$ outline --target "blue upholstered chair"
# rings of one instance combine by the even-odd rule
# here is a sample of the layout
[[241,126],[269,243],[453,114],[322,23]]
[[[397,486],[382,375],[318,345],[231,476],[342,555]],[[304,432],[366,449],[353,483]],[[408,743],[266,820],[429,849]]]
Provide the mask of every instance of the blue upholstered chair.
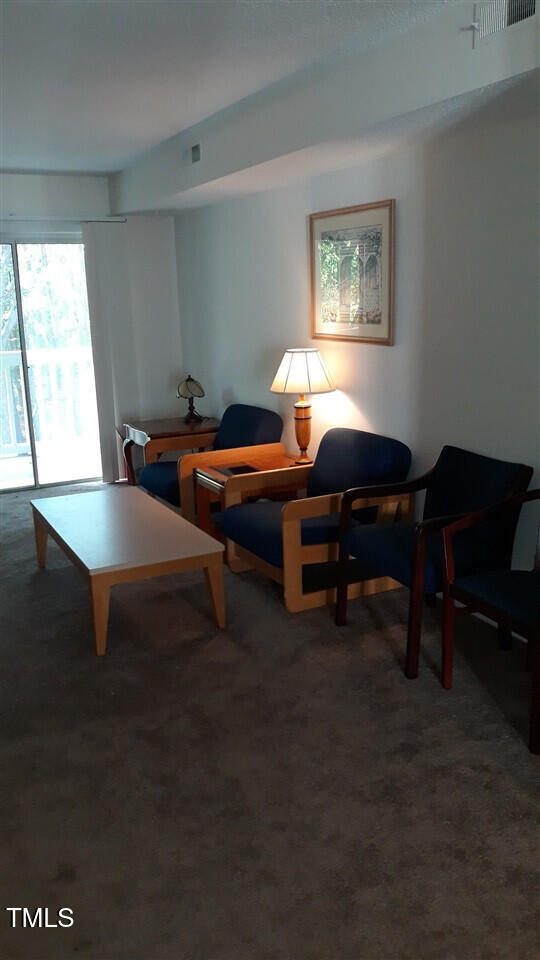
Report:
[[512,629],[527,639],[530,664],[533,669],[529,744],[531,752],[540,753],[540,530],[537,547],[534,570],[500,569],[496,556],[486,555],[483,561],[467,572],[459,571],[459,556],[472,534],[485,536],[486,532],[502,526],[503,530],[516,524],[522,504],[540,499],[540,489],[504,501],[493,507],[470,514],[443,530],[445,561],[443,612],[443,653],[442,684],[448,690],[452,687],[455,605],[456,600],[466,606],[467,610],[480,612],[499,624],[500,646],[507,648],[511,646]]
[[[403,480],[408,473],[411,457],[409,448],[399,441],[354,429],[333,428],[322,438],[315,462],[311,465],[230,478],[225,487],[225,509],[221,518],[221,529],[227,539],[228,561],[233,572],[254,567],[283,585],[285,604],[290,613],[331,602],[335,596],[337,548],[342,491],[354,484],[368,485]],[[307,497],[288,502],[260,500],[254,503],[241,503],[251,490],[274,492],[286,488],[307,491]],[[370,508],[356,517],[357,521],[373,522],[378,511]]]
[[[494,459],[451,446],[445,445],[433,469],[418,479],[373,490],[367,488],[347,491],[343,499],[341,522],[336,622],[340,626],[346,622],[347,597],[347,582],[362,569],[365,576],[388,576],[411,589],[405,673],[408,678],[417,677],[424,597],[433,599],[443,587],[443,544],[441,529],[464,514],[488,506],[526,490],[533,471],[529,466]],[[499,569],[509,568],[517,519],[509,517],[506,523],[483,528],[481,536],[471,535],[461,543],[457,560],[460,572],[466,573],[489,557]],[[412,493],[426,489],[423,519],[420,523],[404,522],[381,526],[359,526],[354,523],[354,510],[368,496],[392,499],[397,494]]]
[[[262,408],[243,404],[233,404],[225,410],[212,450],[220,450],[275,443],[280,440],[283,426],[282,419],[276,412]],[[180,503],[180,494],[178,461],[158,461],[144,467],[140,476],[140,485],[152,494],[178,507]]]

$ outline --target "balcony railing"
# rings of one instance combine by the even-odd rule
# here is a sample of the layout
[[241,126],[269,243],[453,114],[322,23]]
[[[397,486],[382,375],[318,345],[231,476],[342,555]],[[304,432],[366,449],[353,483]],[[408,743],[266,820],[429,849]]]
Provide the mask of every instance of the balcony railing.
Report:
[[[86,347],[28,349],[27,355],[34,430],[36,443],[57,445],[60,434],[68,445],[72,439],[95,438],[97,429],[95,391],[91,347]],[[25,406],[23,375],[21,354],[17,351],[2,351],[0,355],[0,457],[29,454],[30,450],[28,423]]]

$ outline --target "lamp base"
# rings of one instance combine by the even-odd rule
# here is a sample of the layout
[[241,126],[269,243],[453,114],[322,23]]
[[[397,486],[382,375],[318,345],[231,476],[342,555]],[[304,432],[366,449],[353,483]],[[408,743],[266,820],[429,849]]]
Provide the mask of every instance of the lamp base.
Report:
[[194,401],[191,396],[188,401],[188,412],[184,418],[185,423],[197,422],[201,422],[204,418],[195,411],[194,406]]
[[297,464],[308,464],[312,462],[307,453],[311,435],[311,404],[305,400],[305,395],[300,395],[299,399],[295,404],[295,430],[296,440],[300,450],[300,455],[295,462]]

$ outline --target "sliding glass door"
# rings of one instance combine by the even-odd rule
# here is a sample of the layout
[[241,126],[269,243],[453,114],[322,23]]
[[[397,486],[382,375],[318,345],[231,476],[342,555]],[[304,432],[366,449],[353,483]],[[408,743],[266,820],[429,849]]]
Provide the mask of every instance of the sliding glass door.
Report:
[[25,368],[22,351],[13,252],[11,244],[1,244],[0,249],[0,489],[32,486],[35,482],[25,384]]
[[65,482],[102,476],[96,398],[85,280],[83,245],[70,243],[52,244],[23,243],[2,246],[2,397],[0,464],[0,489]]

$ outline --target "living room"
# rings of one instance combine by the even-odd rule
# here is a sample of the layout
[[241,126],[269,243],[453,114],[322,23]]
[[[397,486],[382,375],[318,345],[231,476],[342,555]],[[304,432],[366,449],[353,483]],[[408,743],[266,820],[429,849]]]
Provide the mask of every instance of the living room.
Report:
[[[323,436],[336,427],[397,440],[411,451],[410,479],[426,474],[446,446],[534,470],[527,489],[540,487],[538,16],[527,7],[523,20],[479,39],[480,3],[227,3],[216,4],[29,3],[4,3],[1,193],[2,244],[83,244],[104,483],[116,498],[134,494],[171,525],[180,522],[179,510],[127,485],[119,432],[126,423],[185,417],[187,404],[176,389],[191,374],[205,393],[194,401],[199,415],[222,420],[227,409],[239,403],[276,412],[283,420],[282,444],[293,465],[298,449],[293,396],[270,391],[285,350],[316,348],[334,389],[312,395],[309,456],[316,461]],[[410,591],[403,587],[349,600],[345,627],[335,624],[335,601],[290,613],[280,584],[257,569],[236,573],[225,565],[223,631],[199,570],[120,584],[111,589],[106,656],[95,657],[88,587],[58,544],[49,543],[46,571],[38,571],[30,502],[102,494],[102,483],[93,482],[2,493],[3,629],[6,647],[4,906],[73,910],[74,925],[51,932],[5,921],[0,940],[5,957],[155,958],[364,960],[415,957],[530,957],[536,951],[535,806],[539,761],[528,749],[532,674],[519,630],[510,649],[500,649],[492,619],[456,617],[453,687],[444,690],[440,678],[445,596],[424,610],[417,679],[405,677]],[[314,326],[313,215],[371,213],[380,202],[392,201],[383,271],[391,291],[393,330],[385,343],[363,336],[319,335]],[[530,571],[535,554],[540,502],[524,503],[515,538],[512,567]],[[62,107],[34,116],[23,96],[31,92],[41,110],[54,94]],[[20,63],[35,63],[23,83]],[[174,450],[158,462],[176,463]]]

